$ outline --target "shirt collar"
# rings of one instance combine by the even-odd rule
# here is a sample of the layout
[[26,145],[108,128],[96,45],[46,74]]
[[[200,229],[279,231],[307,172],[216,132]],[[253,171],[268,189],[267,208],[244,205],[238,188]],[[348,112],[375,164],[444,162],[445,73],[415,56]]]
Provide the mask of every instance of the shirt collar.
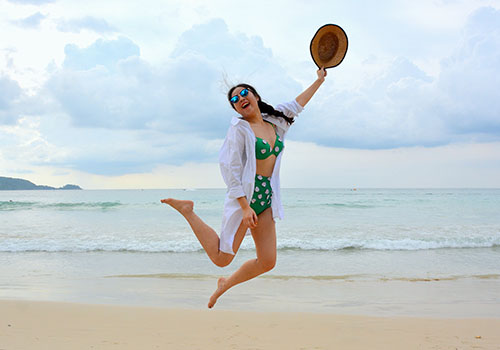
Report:
[[247,121],[246,121],[242,118],[234,116],[233,115],[231,122],[232,125],[236,125],[240,123],[247,124],[249,125]]

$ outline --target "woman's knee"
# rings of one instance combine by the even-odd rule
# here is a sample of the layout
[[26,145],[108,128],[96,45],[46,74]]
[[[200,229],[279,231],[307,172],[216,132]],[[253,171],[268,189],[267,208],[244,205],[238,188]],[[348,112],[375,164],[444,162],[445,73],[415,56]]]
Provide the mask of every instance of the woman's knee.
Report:
[[276,256],[268,256],[270,257],[266,257],[258,259],[259,263],[260,266],[263,271],[263,272],[267,272],[271,270],[275,267],[276,263]]
[[213,259],[212,260],[212,261],[216,266],[221,267],[225,267],[229,265],[232,261],[234,257],[235,256],[230,254],[224,253],[219,253],[219,255]]

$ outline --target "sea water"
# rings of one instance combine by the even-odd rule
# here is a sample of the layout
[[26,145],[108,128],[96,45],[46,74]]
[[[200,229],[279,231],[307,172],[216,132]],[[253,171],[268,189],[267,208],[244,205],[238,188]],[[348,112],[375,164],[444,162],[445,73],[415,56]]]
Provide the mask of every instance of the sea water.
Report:
[[[324,290],[322,305],[328,305],[328,299],[335,298],[347,302],[349,293],[362,293],[353,304],[376,292],[361,291],[365,285],[387,286],[391,283],[400,290],[424,287],[423,293],[429,293],[429,282],[436,289],[447,281],[454,281],[454,286],[463,289],[471,288],[466,296],[459,294],[454,300],[482,300],[486,304],[499,304],[500,258],[500,189],[282,189],[285,219],[277,222],[278,263],[274,269],[261,278],[261,283],[291,281],[295,283],[280,285],[296,290],[313,286],[315,291]],[[107,301],[115,296],[122,301],[125,291],[131,291],[125,298],[136,300],[159,297],[166,282],[183,290],[177,294],[185,303],[190,293],[197,294],[196,280],[213,283],[216,276],[230,274],[246,260],[255,257],[254,246],[251,236],[246,237],[234,261],[228,268],[220,269],[211,263],[183,217],[173,209],[160,203],[160,199],[170,197],[194,200],[196,213],[208,224],[219,232],[225,189],[198,189],[194,190],[130,190],[0,191],[0,298],[15,298],[20,297],[65,300]],[[345,295],[332,295],[334,289],[344,291]],[[287,292],[280,291],[281,298],[286,298]],[[390,300],[391,293],[380,292]],[[349,290],[353,284],[357,286],[353,292]],[[143,282],[148,279],[148,288]]]

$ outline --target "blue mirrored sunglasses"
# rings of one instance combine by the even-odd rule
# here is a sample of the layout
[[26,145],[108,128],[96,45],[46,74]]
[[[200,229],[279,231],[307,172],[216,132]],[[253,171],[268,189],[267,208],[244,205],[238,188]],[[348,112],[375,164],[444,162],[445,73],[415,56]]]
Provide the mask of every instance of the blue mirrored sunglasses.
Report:
[[[233,104],[237,103],[239,101],[239,97],[240,96],[236,95],[232,97],[231,96],[230,102]],[[249,90],[245,88],[246,89],[241,90],[239,94],[242,97],[246,97],[248,95],[249,91]]]

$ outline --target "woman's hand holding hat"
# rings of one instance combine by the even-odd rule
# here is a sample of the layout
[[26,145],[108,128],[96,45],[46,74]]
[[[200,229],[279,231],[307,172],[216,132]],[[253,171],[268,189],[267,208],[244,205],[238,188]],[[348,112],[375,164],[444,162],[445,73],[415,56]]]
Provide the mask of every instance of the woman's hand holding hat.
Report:
[[326,76],[327,76],[327,72],[324,67],[321,67],[321,68],[317,70],[318,81],[319,79],[322,83],[324,81]]

